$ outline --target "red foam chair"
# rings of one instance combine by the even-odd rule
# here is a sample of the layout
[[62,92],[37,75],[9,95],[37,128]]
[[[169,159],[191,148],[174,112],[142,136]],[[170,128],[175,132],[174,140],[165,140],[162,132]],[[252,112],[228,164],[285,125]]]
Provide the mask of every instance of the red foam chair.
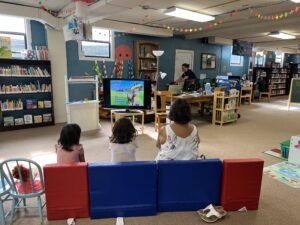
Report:
[[261,188],[264,161],[260,159],[232,159],[230,160],[223,160],[223,175],[221,197],[221,204],[225,210],[230,211],[236,211],[246,206],[247,210],[257,210],[258,208]]
[[89,218],[89,199],[88,188],[87,167],[87,163],[73,163],[71,164],[57,164],[45,165],[44,170],[45,189],[47,208],[47,216],[48,220],[61,220],[71,218]]

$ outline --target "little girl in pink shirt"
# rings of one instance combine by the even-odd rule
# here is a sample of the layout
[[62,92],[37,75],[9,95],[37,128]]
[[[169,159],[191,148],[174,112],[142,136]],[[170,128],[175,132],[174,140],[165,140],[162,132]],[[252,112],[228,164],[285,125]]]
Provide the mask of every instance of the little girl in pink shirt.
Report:
[[85,162],[84,151],[83,146],[79,143],[80,141],[81,129],[78,124],[66,124],[61,131],[60,137],[57,144],[55,146],[57,157],[57,163],[70,163],[81,162]]

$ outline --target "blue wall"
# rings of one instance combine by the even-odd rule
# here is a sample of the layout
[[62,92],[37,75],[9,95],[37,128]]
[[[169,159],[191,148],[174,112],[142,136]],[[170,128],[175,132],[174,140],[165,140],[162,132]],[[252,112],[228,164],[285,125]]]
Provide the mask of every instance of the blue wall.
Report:
[[41,23],[37,21],[33,20],[31,20],[30,23],[31,28],[32,44],[32,49],[35,49],[36,46],[46,46],[48,45],[47,36],[47,32],[44,24]]
[[[152,37],[137,35],[127,35],[129,36],[115,37],[115,47],[122,45],[128,45],[133,50],[135,40],[142,40],[155,41],[160,43],[160,49],[166,51],[160,59],[160,71],[166,72],[168,75],[165,79],[160,82],[160,89],[164,89],[166,84],[174,80],[175,60],[175,55],[176,49],[193,50],[195,54],[194,63],[194,72],[199,77],[201,73],[206,74],[208,78],[213,78],[217,75],[222,74],[226,74],[227,72],[231,72],[235,75],[240,76],[248,72],[249,57],[244,57],[244,67],[234,67],[230,66],[231,46],[227,46],[204,44],[199,40],[187,40],[181,37],[165,38]],[[85,72],[93,74],[92,68],[94,64],[94,61],[80,61],[78,55],[78,46],[77,41],[68,41],[66,45],[68,76],[81,75]],[[200,70],[200,61],[201,53],[211,53],[216,55],[216,70]],[[108,74],[110,74],[113,68],[114,62],[106,62],[107,70]],[[125,61],[124,66],[124,71],[123,76],[127,78],[127,64]],[[77,87],[76,92],[80,92],[84,91],[85,87]],[[227,71],[221,71],[225,65]],[[73,96],[72,92],[69,96]],[[101,64],[99,69],[102,69]]]

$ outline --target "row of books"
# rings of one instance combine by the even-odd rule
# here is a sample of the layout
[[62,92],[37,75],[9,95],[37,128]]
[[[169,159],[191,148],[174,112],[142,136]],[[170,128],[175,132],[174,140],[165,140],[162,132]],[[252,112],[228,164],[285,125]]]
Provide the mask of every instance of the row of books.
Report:
[[[24,109],[24,105],[22,100],[20,99],[16,100],[12,100],[0,101],[1,111],[9,111],[22,110]],[[26,102],[26,109],[37,109],[52,108],[52,102],[49,100],[41,100],[31,99],[27,99]]]
[[29,109],[37,109],[52,108],[52,102],[49,100],[42,100],[38,101],[35,99],[29,99],[27,100],[26,101],[26,108]]
[[24,59],[31,60],[49,60],[49,55],[47,46],[38,46],[34,49],[36,50],[24,50],[22,53]]
[[140,57],[153,58],[155,58],[153,54],[152,53],[153,49],[154,51],[155,49],[149,46],[140,46]]
[[271,84],[275,84],[278,83],[276,84],[281,83],[286,83],[286,79],[277,78],[279,79],[275,78],[274,78],[271,80]]
[[41,77],[50,77],[50,75],[46,69],[42,69],[39,67],[32,67],[26,68],[19,66],[12,66],[10,67],[0,67],[0,76],[22,76]]
[[287,74],[273,74],[271,78],[273,79],[274,78],[281,78],[285,79],[289,77],[288,76]]
[[23,102],[20,98],[19,100],[8,100],[1,102],[3,101],[0,101],[1,109],[1,111],[8,111],[19,110],[23,110]]
[[47,123],[52,122],[52,114],[50,113],[46,114],[40,115],[24,115],[24,117],[20,118],[15,118],[11,116],[7,117],[3,117],[3,123],[4,127],[14,126],[27,125],[32,124],[36,124]]
[[52,90],[51,84],[40,84],[38,80],[37,82],[28,84],[12,85],[7,85],[3,84],[2,86],[0,83],[0,94],[20,93],[28,93],[47,92],[51,92]]

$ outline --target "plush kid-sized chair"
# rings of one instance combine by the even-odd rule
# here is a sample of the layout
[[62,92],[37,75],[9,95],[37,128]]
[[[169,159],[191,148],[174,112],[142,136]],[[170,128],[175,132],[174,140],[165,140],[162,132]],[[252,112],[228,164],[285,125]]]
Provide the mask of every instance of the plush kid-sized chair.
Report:
[[[35,162],[31,160],[27,159],[18,159],[11,159],[3,161],[0,165],[0,169],[2,174],[7,181],[10,188],[9,193],[12,198],[12,207],[10,213],[10,223],[14,222],[13,221],[14,215],[16,209],[25,208],[37,208],[39,213],[41,223],[43,223],[43,207],[46,205],[42,203],[41,195],[45,194],[44,193],[44,186],[43,175],[41,167]],[[26,198],[37,198],[37,206],[26,206]],[[23,200],[23,205],[21,204]]]
[[162,212],[185,211],[195,211],[204,208],[210,204],[219,205],[220,201],[220,195],[222,172],[222,163],[220,159],[210,160],[188,160],[174,161],[172,160],[158,161],[158,211]]
[[156,162],[135,162],[113,163],[96,163],[89,164],[88,168],[90,203],[90,217],[93,219],[115,217],[138,216],[142,216],[155,215],[157,210],[156,202],[157,194],[156,196],[157,184],[157,167]]
[[45,188],[46,199],[47,205],[47,216],[48,220],[59,220],[71,218],[85,218],[89,217],[89,205],[88,188],[87,167],[87,163],[73,163],[69,164],[52,164],[44,166]]
[[264,161],[260,159],[234,159],[230,160],[223,160],[223,177],[222,181],[221,204],[225,210],[230,211],[236,211],[244,207],[245,207],[249,210],[254,210],[258,209],[260,194],[262,178]]

